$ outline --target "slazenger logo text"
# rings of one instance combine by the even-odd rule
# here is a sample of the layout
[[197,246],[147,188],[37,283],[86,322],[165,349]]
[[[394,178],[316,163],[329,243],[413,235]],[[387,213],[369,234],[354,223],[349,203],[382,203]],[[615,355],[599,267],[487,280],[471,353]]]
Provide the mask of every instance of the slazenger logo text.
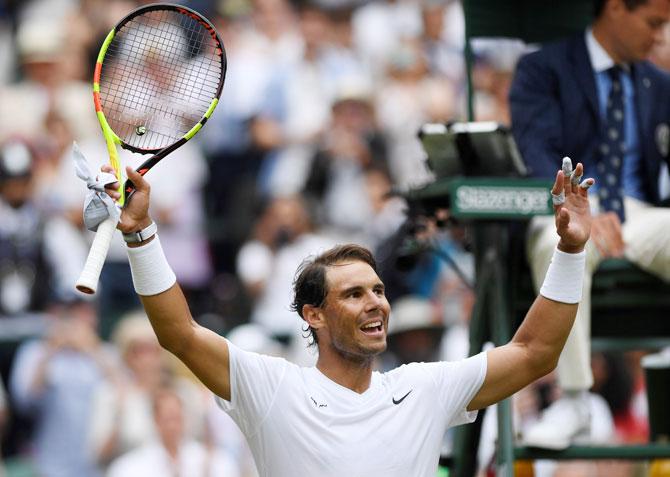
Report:
[[510,189],[495,187],[478,186],[480,187],[462,186],[457,189],[458,206],[461,211],[494,212],[511,212],[515,213],[528,214],[545,211],[547,207],[547,202],[549,199],[549,192],[544,189]]

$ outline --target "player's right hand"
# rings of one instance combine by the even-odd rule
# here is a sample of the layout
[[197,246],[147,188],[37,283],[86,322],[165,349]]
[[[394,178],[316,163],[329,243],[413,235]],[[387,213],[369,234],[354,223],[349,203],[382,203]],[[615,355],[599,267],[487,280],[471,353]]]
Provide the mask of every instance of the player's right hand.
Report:
[[[152,221],[148,213],[150,194],[150,185],[142,176],[132,168],[128,166],[126,169],[127,176],[135,185],[135,191],[132,195],[132,200],[127,200],[122,210],[117,228],[124,233],[132,233],[143,229],[150,225]],[[120,198],[120,193],[118,192],[119,184],[116,182],[106,186],[105,191],[117,202]],[[114,173],[113,167],[106,164],[101,167],[102,172],[107,172]]]

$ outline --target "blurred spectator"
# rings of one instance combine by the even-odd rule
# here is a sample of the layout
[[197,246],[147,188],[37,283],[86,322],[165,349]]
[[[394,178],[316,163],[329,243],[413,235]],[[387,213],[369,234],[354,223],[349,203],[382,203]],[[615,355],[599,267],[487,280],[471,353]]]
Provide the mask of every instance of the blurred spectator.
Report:
[[35,428],[33,440],[34,462],[38,475],[58,477],[73,475],[84,477],[100,475],[88,450],[87,439],[94,391],[103,379],[118,380],[118,363],[112,350],[101,342],[96,332],[97,319],[95,310],[91,303],[80,301],[64,304],[54,311],[53,323],[45,338],[23,343],[19,348],[10,376],[10,391],[18,413],[35,418]]
[[[303,351],[306,343],[302,340],[301,331],[302,323],[290,308],[292,293],[291,287],[295,271],[305,257],[325,249],[333,245],[333,240],[319,234],[314,230],[306,204],[300,196],[272,199],[267,205],[256,225],[254,237],[243,245],[238,258],[238,274],[255,301],[251,321],[264,327],[272,336],[289,346],[293,346]],[[312,359],[315,357],[301,356],[305,359]]]
[[163,387],[169,384],[183,400],[189,403],[185,413],[185,434],[191,438],[202,437],[205,411],[205,394],[200,387],[185,379],[176,377],[170,366],[169,358],[160,346],[146,316],[141,312],[134,312],[124,316],[119,322],[112,337],[113,342],[120,354],[123,364],[123,374],[116,380],[103,382],[96,389],[94,393],[90,425],[90,441],[93,452],[100,465],[104,467],[114,458],[148,443],[157,436],[151,409],[152,397]]
[[210,165],[210,177],[206,187],[205,203],[207,210],[209,237],[211,241],[215,271],[234,274],[236,256],[239,248],[250,232],[253,222],[254,207],[260,194],[257,189],[260,167],[267,153],[273,151],[282,144],[282,134],[279,122],[284,106],[281,91],[281,74],[287,66],[296,62],[300,55],[302,42],[293,12],[286,0],[256,0],[248,5],[253,8],[247,11],[246,2],[225,2],[220,8],[220,15],[216,21],[226,46],[229,65],[224,90],[224,98],[208,125],[199,136]]
[[402,198],[392,195],[392,182],[386,168],[373,167],[366,170],[365,175],[366,196],[370,208],[371,214],[363,229],[363,233],[360,237],[360,242],[372,249],[378,248],[384,241],[395,233],[405,220],[406,203]]
[[0,315],[14,315],[29,311],[43,311],[52,301],[69,298],[73,291],[72,287],[78,275],[86,254],[86,248],[77,231],[70,223],[58,216],[50,216],[39,209],[33,198],[33,172],[36,166],[33,152],[25,141],[14,139],[0,145],[0,240]]
[[471,285],[475,283],[475,266],[473,254],[467,250],[467,240],[464,236],[465,228],[457,225],[450,228],[449,240],[443,240],[440,245],[443,253],[449,254],[463,276],[459,276],[453,267],[444,265],[441,278],[436,287],[435,296],[443,311],[445,324],[447,329],[443,338],[441,354],[442,359],[448,361],[463,359],[469,355],[469,344],[470,321],[475,303],[475,292]]
[[299,25],[303,40],[301,57],[294,62],[284,65],[279,74],[279,92],[282,106],[280,112],[271,119],[277,120],[280,133],[277,152],[267,156],[263,168],[260,186],[265,193],[272,196],[290,194],[299,191],[304,182],[307,167],[315,151],[315,143],[327,127],[330,116],[330,103],[341,82],[354,75],[367,78],[367,73],[352,52],[335,44],[335,33],[332,22],[325,11],[308,0],[304,0],[298,4]]
[[475,115],[478,121],[494,121],[508,126],[511,124],[508,100],[507,99],[513,75],[511,70],[502,69],[489,59],[484,57],[477,59],[473,68],[473,81],[477,83],[474,101],[475,107]]
[[474,63],[472,67],[472,74],[475,115],[478,121],[495,121],[508,126],[511,124],[508,97],[515,66],[520,56],[529,49],[521,40],[496,38],[496,39],[481,38],[472,40],[472,47],[474,55]]
[[333,54],[341,55],[359,64],[369,73],[368,68],[363,65],[363,62],[355,50],[353,29],[352,22],[352,17],[355,11],[355,5],[345,2],[344,4],[334,7],[326,9],[329,19],[330,17],[332,28],[332,42]]
[[148,476],[167,477],[175,475],[212,477],[227,476],[236,477],[240,475],[237,465],[232,458],[220,450],[207,447],[186,436],[184,411],[185,403],[174,389],[164,388],[154,394],[152,401],[152,412],[158,439],[120,457],[111,464],[107,477],[143,477]]
[[427,299],[416,296],[405,296],[394,301],[392,315],[389,320],[388,352],[394,357],[389,364],[388,369],[392,369],[400,365],[415,362],[431,362],[440,360],[440,345],[445,327],[439,309]]
[[[47,114],[44,120],[45,135],[33,142],[36,158],[33,174],[34,178],[33,197],[40,209],[49,214],[62,216],[78,229],[83,226],[82,202],[73,200],[80,198],[81,194],[67,189],[66,185],[72,180],[69,176],[64,183],[61,176],[64,165],[63,162],[67,162],[67,166],[71,166],[69,154],[75,136],[64,118],[52,109]],[[72,171],[68,167],[68,172]]]
[[[282,76],[287,70],[298,62],[303,54],[303,41],[296,13],[291,3],[286,0],[253,0],[252,21],[253,28],[247,28],[238,40],[239,52],[250,55],[257,62],[254,66],[260,70],[260,77],[265,83],[258,84],[260,88],[247,91],[262,100],[249,126],[254,141],[258,147],[265,151],[272,150],[281,144],[283,140],[281,128],[277,121],[284,113],[287,106],[281,93]],[[247,76],[244,81],[250,81]]]
[[338,229],[354,236],[359,235],[372,218],[373,212],[366,179],[367,170],[376,169],[383,173],[387,166],[386,148],[385,139],[376,126],[371,87],[365,78],[351,77],[342,79],[339,85],[333,103],[330,124],[318,142],[318,150],[313,158],[305,186],[305,192],[310,199],[315,200],[318,222],[327,227]]
[[389,164],[394,183],[401,187],[419,186],[433,179],[425,164],[425,154],[416,133],[425,122],[445,122],[451,120],[457,115],[458,107],[455,102],[456,88],[447,77],[432,74],[428,69],[425,55],[418,40],[404,40],[393,53],[390,59],[389,74],[377,90],[376,99],[376,108],[380,128],[388,138],[389,150]]
[[23,76],[22,81],[0,88],[0,140],[16,134],[37,139],[48,133],[45,129],[45,117],[52,110],[64,119],[75,136],[80,139],[98,134],[99,128],[92,105],[90,85],[69,76],[67,61],[71,56],[67,48],[66,38],[67,28],[54,16],[27,19],[19,25],[16,40]]
[[[422,31],[421,42],[426,55],[429,69],[432,73],[446,76],[456,85],[463,85],[465,76],[465,64],[463,54],[462,32],[457,28],[461,36],[453,39],[454,22],[451,18],[455,16],[462,17],[460,2],[440,0],[421,0]],[[458,92],[461,97],[463,89]],[[456,104],[462,104],[461,100]]]
[[67,32],[68,58],[66,66],[69,72],[69,76],[75,79],[82,79],[89,84],[92,79],[94,67],[100,47],[108,33],[121,18],[137,7],[140,2],[132,0],[80,0],[73,3],[77,4],[77,8],[64,11],[64,21],[68,25]]
[[357,52],[372,72],[376,80],[384,77],[388,66],[403,41],[418,38],[421,33],[422,25],[420,5],[418,1],[404,0],[379,0],[366,3],[355,11],[352,18],[354,44]]

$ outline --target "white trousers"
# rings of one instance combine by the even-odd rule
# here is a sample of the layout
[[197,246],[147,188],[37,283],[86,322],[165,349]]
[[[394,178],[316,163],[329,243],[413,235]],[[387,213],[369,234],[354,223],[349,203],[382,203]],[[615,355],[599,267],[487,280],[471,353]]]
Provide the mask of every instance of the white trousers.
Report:
[[[625,258],[643,269],[670,282],[670,208],[657,208],[628,197],[625,200],[626,220],[622,227],[625,250]],[[602,259],[593,243],[589,241],[586,246],[587,258],[582,300],[578,308],[576,319],[558,363],[557,372],[560,387],[565,390],[587,390],[593,385],[593,378],[590,365],[591,344],[590,340],[591,322],[591,292],[592,276]],[[527,252],[535,289],[540,289],[558,240],[553,216],[538,216],[533,219],[529,227]],[[593,210],[597,210],[597,200],[593,199]]]

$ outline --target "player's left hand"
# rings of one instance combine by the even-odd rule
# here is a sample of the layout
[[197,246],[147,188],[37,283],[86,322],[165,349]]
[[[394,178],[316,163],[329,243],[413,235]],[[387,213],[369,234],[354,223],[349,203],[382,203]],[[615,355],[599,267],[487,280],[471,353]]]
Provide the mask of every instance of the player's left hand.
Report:
[[594,184],[594,179],[590,178],[580,182],[583,175],[583,165],[579,162],[573,172],[572,163],[569,158],[565,158],[562,170],[558,171],[552,190],[552,196],[554,200],[554,208],[556,227],[557,232],[560,237],[558,249],[568,253],[578,253],[584,250],[585,245],[589,238],[591,229],[592,221],[588,197],[588,188]]

